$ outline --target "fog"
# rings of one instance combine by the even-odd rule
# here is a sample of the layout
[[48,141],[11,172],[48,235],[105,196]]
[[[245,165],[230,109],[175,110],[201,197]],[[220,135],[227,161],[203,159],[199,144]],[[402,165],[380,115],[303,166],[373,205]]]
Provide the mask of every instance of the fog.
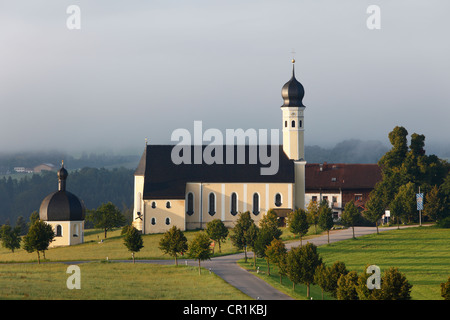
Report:
[[[14,0],[0,3],[0,151],[42,150],[93,151],[141,152],[147,137],[151,144],[170,143],[171,133],[178,128],[193,130],[194,120],[202,121],[204,128],[281,129],[281,86],[291,78],[292,66],[291,59],[295,57],[296,78],[305,86],[305,144],[328,147],[347,139],[379,140],[388,145],[388,133],[397,125],[404,126],[411,133],[425,134],[427,144],[448,148],[450,110],[450,44],[448,40],[450,2],[446,0],[366,0],[220,1],[48,1],[44,2]],[[366,22],[370,15],[365,11],[372,3],[380,6],[380,29],[368,29]],[[80,29],[69,30],[67,7],[74,4],[80,7]]]

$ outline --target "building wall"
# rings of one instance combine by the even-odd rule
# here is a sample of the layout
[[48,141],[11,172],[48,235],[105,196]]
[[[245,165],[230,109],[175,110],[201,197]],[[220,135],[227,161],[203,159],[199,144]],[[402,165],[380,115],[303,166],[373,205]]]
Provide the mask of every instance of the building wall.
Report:
[[80,244],[84,242],[84,221],[46,221],[47,224],[51,225],[56,235],[57,233],[57,227],[60,226],[61,228],[61,236],[56,236],[49,246],[49,248],[62,246],[66,246]]
[[162,200],[144,200],[144,211],[145,215],[143,225],[144,223],[144,228],[143,233],[162,233],[170,229],[175,225],[182,231],[186,230],[185,219],[185,201],[177,199],[166,199]]
[[[249,211],[253,220],[257,223],[267,212],[271,208],[293,208],[294,192],[293,184],[289,183],[188,183],[186,186],[186,199],[182,200],[173,200],[168,199],[160,200],[144,200],[144,210],[145,216],[141,224],[139,219],[135,219],[134,226],[145,233],[161,233],[166,231],[175,225],[182,230],[205,229],[207,223],[215,219],[219,219],[223,221],[227,227],[233,227],[241,212]],[[237,214],[233,215],[231,212],[231,197],[232,193],[237,193]],[[187,214],[187,198],[190,192],[193,196],[194,209],[191,215]],[[253,196],[256,192],[259,196],[259,212],[255,214],[253,211]],[[215,195],[214,207],[215,209],[213,213],[209,214],[209,201],[211,192]],[[278,192],[281,196],[281,205],[276,207],[275,202],[275,197]],[[165,207],[168,200],[171,204],[170,208]],[[155,208],[151,207],[154,203]]]

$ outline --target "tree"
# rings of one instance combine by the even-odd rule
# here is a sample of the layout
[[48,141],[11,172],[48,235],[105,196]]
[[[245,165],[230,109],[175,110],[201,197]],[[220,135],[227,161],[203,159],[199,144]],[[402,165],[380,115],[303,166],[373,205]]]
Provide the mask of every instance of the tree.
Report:
[[266,249],[274,239],[280,239],[282,232],[278,227],[277,215],[273,210],[269,210],[265,216],[261,219],[259,223],[260,227],[256,240],[255,239],[254,247],[256,254],[260,257],[266,258],[268,273],[270,276],[270,262],[269,264],[270,259],[266,255]]
[[290,214],[288,220],[289,230],[294,234],[300,236],[301,244],[302,247],[302,237],[306,235],[309,229],[309,225],[306,211],[302,209],[297,209]]
[[412,286],[407,280],[404,274],[398,271],[398,268],[391,267],[390,269],[386,270],[381,280],[381,294],[383,300],[407,300],[411,299],[410,293],[412,288]]
[[4,224],[0,229],[0,238],[2,242],[2,246],[7,249],[11,250],[13,253],[15,249],[19,249],[21,240],[20,233],[20,227],[13,228],[9,225]]
[[325,200],[323,201],[322,201],[319,207],[318,218],[318,224],[321,229],[327,231],[327,236],[328,242],[329,244],[329,233],[330,229],[334,226],[333,216],[331,208],[328,206],[328,202]]
[[377,193],[375,189],[370,193],[369,198],[365,205],[366,209],[364,212],[365,217],[371,222],[375,224],[377,231],[377,235],[379,232],[378,225],[378,221],[380,220],[382,216],[385,212],[385,209],[383,203],[382,197]]
[[322,260],[317,252],[317,247],[311,243],[307,243],[306,245],[298,248],[291,249],[288,254],[286,264],[287,262],[288,275],[294,285],[297,283],[304,283],[307,287],[307,297],[310,298],[310,284],[314,284],[314,277],[317,267],[322,264]]
[[400,186],[397,195],[400,199],[402,208],[402,215],[400,215],[409,221],[407,222],[411,222],[418,217],[418,213],[417,208],[415,186],[413,182],[408,182],[407,184]]
[[141,233],[133,226],[130,226],[125,234],[124,239],[124,244],[127,248],[132,254],[133,263],[135,263],[135,252],[139,252],[142,247],[143,249],[143,241]]
[[189,245],[188,251],[187,253],[189,257],[198,260],[199,274],[201,274],[201,267],[200,262],[206,260],[210,258],[212,254],[210,248],[211,244],[211,240],[205,232],[199,232],[194,238]]
[[187,251],[188,249],[187,239],[186,238],[181,230],[175,226],[164,233],[159,243],[159,247],[164,253],[174,257],[175,259],[175,265],[178,265],[177,258],[178,254],[182,254],[182,253]]
[[314,225],[315,227],[315,233],[317,234],[318,214],[319,206],[317,202],[317,201],[311,199],[307,207],[307,214],[309,222],[310,225]]
[[19,216],[16,221],[16,224],[15,229],[16,227],[19,233],[19,236],[22,236],[26,234],[28,230],[28,228],[25,220],[23,216]]
[[356,288],[358,284],[358,276],[356,272],[357,271],[351,271],[345,275],[341,275],[337,283],[337,287],[336,294],[338,300],[358,300],[358,295],[356,291]]
[[322,296],[322,300],[324,300],[324,291],[327,291],[330,286],[330,271],[328,267],[323,263],[316,268],[316,270],[314,276],[314,282],[321,288]]
[[336,298],[337,296],[337,284],[339,279],[342,275],[346,275],[349,272],[346,267],[344,262],[338,261],[336,261],[330,268],[329,266],[328,274],[329,280],[328,285],[325,291],[330,292],[333,297]]
[[50,244],[53,240],[55,236],[52,226],[41,220],[36,220],[33,225],[29,228],[28,234],[24,236],[23,241],[23,247],[27,252],[31,253],[36,251],[38,256],[38,264],[40,264],[40,256],[39,252],[42,251],[45,259],[45,250],[47,250]]
[[273,262],[277,264],[279,272],[280,280],[280,285],[282,282],[282,275],[285,274],[284,266],[286,257],[287,250],[282,240],[277,239],[273,239],[269,246],[266,248],[265,253],[266,257]]
[[246,248],[251,248],[253,251],[253,267],[256,268],[256,259],[257,253],[256,244],[259,234],[260,230],[257,225],[253,222],[245,233],[246,250],[248,249]]
[[249,228],[254,222],[250,215],[250,211],[245,211],[247,212],[240,213],[238,218],[235,223],[235,226],[232,228],[230,238],[234,246],[240,250],[244,249],[245,257],[245,262],[247,262],[247,251],[248,239],[246,235]]
[[425,199],[424,206],[423,215],[431,219],[431,220],[438,221],[442,219],[445,215],[445,209],[446,211],[444,200],[445,202],[445,198],[440,190],[437,185],[434,185],[428,193],[425,194]]
[[449,277],[446,283],[441,283],[440,286],[440,292],[442,298],[443,296],[444,300],[450,300],[450,277]]
[[[223,222],[219,219],[215,219],[207,223],[206,232],[210,238],[211,239],[219,244],[219,252],[221,252],[221,243],[223,240],[224,242],[227,237],[229,232],[228,231]],[[213,248],[213,252],[214,254],[214,250]]]
[[354,227],[360,216],[360,213],[352,200],[345,205],[344,210],[344,211],[341,218],[342,218],[343,223],[347,226],[351,226],[352,228],[353,234],[353,238],[355,238]]
[[87,217],[87,221],[93,222],[95,228],[100,228],[104,230],[104,238],[107,239],[107,231],[116,228],[123,226],[126,222],[125,218],[119,209],[112,203],[108,202],[109,203],[104,203],[100,205],[97,209],[92,211]]

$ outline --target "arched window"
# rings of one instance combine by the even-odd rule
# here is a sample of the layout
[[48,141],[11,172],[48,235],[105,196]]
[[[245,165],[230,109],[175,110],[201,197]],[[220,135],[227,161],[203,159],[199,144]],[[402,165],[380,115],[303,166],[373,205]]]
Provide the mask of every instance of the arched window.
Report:
[[287,127],[288,127],[288,121],[285,121],[284,126]]
[[166,204],[166,208],[171,208],[171,205],[170,201],[167,201]]
[[295,120],[293,120],[291,124],[291,127],[294,128],[295,128]]
[[209,196],[209,211],[208,213],[212,216],[216,213],[215,210],[216,205],[215,204],[215,195],[214,193],[210,193]]
[[151,224],[154,225],[156,224],[156,220],[153,216],[153,218],[151,218]]
[[230,212],[234,217],[237,213],[237,195],[234,191],[231,195],[231,201],[230,205],[231,209]]
[[151,206],[153,209],[156,208],[156,203],[154,200],[151,204]]
[[259,208],[259,195],[258,193],[254,193],[253,196],[253,213],[254,215],[258,215],[260,213]]
[[299,120],[299,126],[301,129],[302,125],[302,120]]
[[76,223],[73,227],[73,237],[78,237],[79,231],[79,225],[77,224]]
[[189,192],[187,196],[187,209],[186,213],[190,216],[194,213],[194,196],[192,192]]
[[57,225],[56,228],[56,236],[58,237],[62,237],[62,227],[61,225]]
[[167,217],[165,220],[165,224],[168,225],[170,225],[170,221],[171,223],[170,218]]
[[278,192],[275,196],[275,206],[280,207],[282,204],[282,200],[280,192],[279,194]]

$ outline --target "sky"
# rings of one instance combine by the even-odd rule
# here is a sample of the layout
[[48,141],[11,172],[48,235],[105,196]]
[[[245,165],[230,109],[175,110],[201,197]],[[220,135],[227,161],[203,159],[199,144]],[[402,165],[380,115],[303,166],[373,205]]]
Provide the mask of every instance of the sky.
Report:
[[[291,77],[292,67],[291,58],[295,58],[296,78],[305,86],[305,144],[329,147],[345,139],[379,140],[389,145],[388,134],[397,125],[426,136],[426,144],[438,144],[450,147],[450,43],[448,37],[450,4],[448,0],[368,0],[186,1],[110,1],[50,0],[46,1],[0,0],[0,151],[61,150],[69,152],[90,151],[141,152],[147,137],[150,144],[168,144],[173,130],[185,128],[193,132],[194,121],[202,121],[203,129],[216,128],[224,132],[228,129],[281,129],[281,88]],[[380,29],[369,29],[367,25],[373,14],[366,11],[371,4],[379,7]],[[79,29],[69,29],[66,22],[74,17],[67,9],[71,4],[79,7]]]

